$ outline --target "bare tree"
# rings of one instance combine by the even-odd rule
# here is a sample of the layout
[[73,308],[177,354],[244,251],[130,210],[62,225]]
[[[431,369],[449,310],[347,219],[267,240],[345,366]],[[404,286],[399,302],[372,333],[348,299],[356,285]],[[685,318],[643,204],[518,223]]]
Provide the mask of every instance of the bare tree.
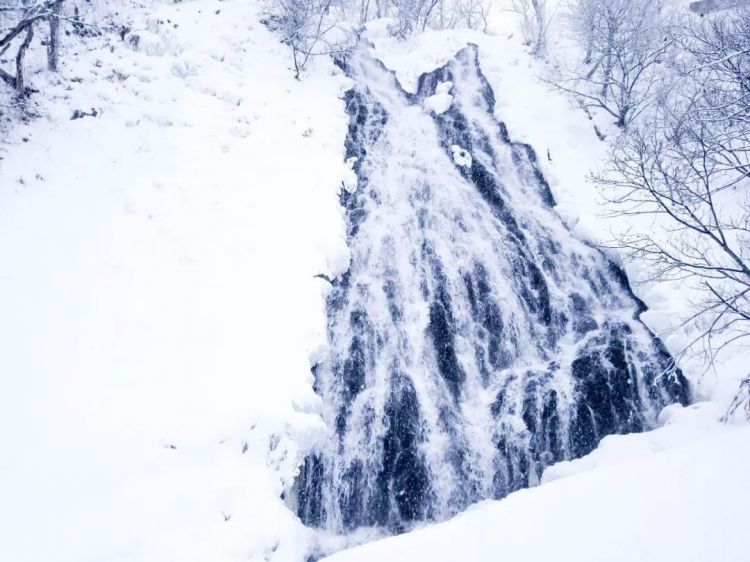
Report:
[[650,267],[650,280],[689,280],[695,282],[703,295],[691,320],[703,316],[710,316],[712,321],[696,341],[702,341],[706,336],[713,353],[713,336],[731,333],[733,337],[723,343],[750,336],[750,202],[746,200],[730,207],[724,203],[721,192],[742,187],[745,178],[725,173],[717,162],[724,159],[716,153],[723,149],[713,142],[704,124],[694,122],[688,114],[662,116],[666,123],[634,129],[614,150],[611,168],[597,179],[604,191],[614,213],[621,216],[652,215],[660,218],[656,225],[647,233],[627,233],[619,238],[618,247],[626,251],[628,258]]
[[[691,316],[684,321],[698,329],[697,334],[685,348],[685,352],[699,348],[711,361],[730,344],[738,345],[750,338],[750,80],[750,12],[712,19],[697,27],[683,30],[681,41],[686,53],[681,77],[660,101],[649,123],[634,127],[614,149],[609,170],[597,178],[614,214],[622,216],[646,215],[656,219],[648,232],[630,232],[618,238],[616,245],[631,259],[648,266],[649,279],[671,279],[688,283],[696,289]],[[742,395],[750,389],[750,376],[743,384],[733,407],[735,411],[745,408]]]
[[659,78],[658,67],[673,44],[667,28],[660,16],[660,2],[652,0],[575,0],[573,7],[573,20],[576,24],[585,55],[581,66],[565,72],[554,84],[558,88],[573,94],[579,99],[584,108],[601,110],[613,117],[617,126],[624,129],[646,109],[657,89]]
[[49,31],[49,37],[47,47],[47,51],[48,69],[53,72],[57,72],[59,68],[60,25],[62,13],[63,0],[57,0],[50,5],[50,13],[48,17]]
[[394,33],[398,36],[404,38],[413,33],[430,29],[445,29],[462,27],[485,30],[492,0],[334,0],[331,7],[336,9],[344,19],[365,23],[373,18],[388,17],[395,19]]
[[601,8],[600,0],[574,0],[570,6],[570,18],[573,24],[573,28],[584,48],[585,56],[584,54],[583,65],[590,65],[592,62],[594,43],[598,33],[594,32],[600,27],[599,23]]
[[679,69],[685,78],[679,88],[672,93],[672,98],[681,97],[691,113],[692,118],[703,125],[711,141],[723,149],[716,151],[717,165],[725,171],[746,177],[750,171],[750,8],[731,15],[723,15],[702,20],[700,24],[687,27],[682,33],[680,43],[687,56]]
[[521,31],[523,35],[525,44],[531,46],[533,55],[538,57],[543,56],[546,52],[548,31],[550,23],[550,15],[548,11],[546,0],[512,0],[512,11],[519,15],[521,19]]
[[474,29],[482,31],[486,31],[488,24],[488,19],[490,10],[492,3],[490,0],[441,0],[438,7],[438,17],[433,19],[429,26],[436,29],[448,29],[461,28]]
[[476,29],[486,33],[489,22],[489,15],[493,4],[492,0],[467,0],[464,10],[466,20],[466,24],[469,29]]
[[345,51],[349,46],[346,34],[342,37],[342,31],[337,20],[330,11],[334,0],[274,0],[272,27],[281,33],[282,41],[291,47],[296,79],[300,79],[301,73],[307,63],[313,56],[334,54]]
[[15,64],[15,75],[0,68],[0,78],[15,89],[17,97],[21,98],[26,94],[25,56],[33,40],[36,26],[45,21],[49,23],[48,54],[48,68],[53,71],[57,71],[59,58],[59,22],[61,18],[63,0],[38,0],[34,2],[20,1],[7,2],[0,7],[0,11],[5,15],[12,14],[16,17],[10,18],[10,24],[0,37],[0,56],[16,45]]
[[441,14],[441,8],[443,4],[440,0],[391,0],[398,24],[397,34],[403,38],[415,31],[424,31],[430,24],[430,22],[440,18]]

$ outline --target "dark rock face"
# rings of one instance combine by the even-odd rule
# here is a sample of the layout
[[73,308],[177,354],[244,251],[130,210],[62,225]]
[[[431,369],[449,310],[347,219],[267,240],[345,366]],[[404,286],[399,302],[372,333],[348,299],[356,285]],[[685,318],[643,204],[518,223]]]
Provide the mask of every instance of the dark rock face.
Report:
[[[359,49],[342,65],[357,84],[345,97],[350,120],[346,151],[360,182],[356,193],[342,193],[352,257],[350,270],[335,282],[328,302],[330,354],[315,370],[316,389],[323,398],[332,435],[326,447],[307,458],[298,478],[297,501],[303,522],[339,533],[373,525],[398,533],[421,519],[445,519],[478,500],[503,497],[514,490],[537,483],[543,469],[554,462],[588,454],[605,435],[641,431],[654,425],[658,411],[668,403],[688,401],[687,384],[657,339],[636,319],[643,305],[632,295],[623,274],[598,251],[573,237],[553,210],[554,200],[530,146],[511,141],[505,126],[494,118],[494,94],[478,68],[477,49],[472,45],[444,67],[421,77],[417,94],[406,94],[384,67]],[[451,107],[440,115],[423,109],[427,98],[447,89],[453,97]]]

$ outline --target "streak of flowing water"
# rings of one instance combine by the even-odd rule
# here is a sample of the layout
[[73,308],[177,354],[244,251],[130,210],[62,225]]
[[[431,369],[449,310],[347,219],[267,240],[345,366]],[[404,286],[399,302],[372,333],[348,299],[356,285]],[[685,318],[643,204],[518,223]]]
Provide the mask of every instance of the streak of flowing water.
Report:
[[[636,318],[643,307],[633,296],[622,273],[599,251],[573,237],[553,210],[553,200],[530,147],[510,141],[504,125],[493,118],[494,95],[479,68],[476,46],[469,46],[444,67],[421,77],[417,95],[406,94],[389,71],[359,47],[343,65],[356,84],[346,97],[350,121],[347,149],[359,181],[356,192],[341,194],[348,218],[351,268],[335,282],[328,303],[330,354],[315,368],[316,390],[323,398],[332,435],[326,446],[306,459],[296,486],[297,510],[305,523],[339,533],[373,525],[396,533],[423,519],[445,519],[478,500],[503,497],[514,490],[536,484],[543,468],[556,461],[585,455],[607,434],[641,431],[653,425],[659,410],[666,404],[687,401],[687,384],[658,341]],[[443,114],[426,110],[441,99],[451,104]]]

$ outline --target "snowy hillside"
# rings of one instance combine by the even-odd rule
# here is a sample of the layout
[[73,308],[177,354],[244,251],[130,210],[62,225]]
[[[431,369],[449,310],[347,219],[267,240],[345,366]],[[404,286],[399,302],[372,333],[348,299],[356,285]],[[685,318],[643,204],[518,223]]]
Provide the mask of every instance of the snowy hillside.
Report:
[[[300,450],[324,433],[311,383],[309,357],[324,341],[323,296],[327,283],[314,275],[340,273],[348,264],[337,192],[344,174],[343,145],[346,123],[340,98],[346,83],[332,64],[322,58],[304,83],[293,80],[286,51],[260,23],[256,3],[204,0],[179,4],[154,2],[148,9],[130,9],[131,24],[140,37],[137,49],[106,35],[94,45],[70,44],[61,82],[42,100],[45,116],[15,127],[4,144],[0,172],[0,372],[4,373],[0,409],[0,558],[13,561],[150,560],[233,560],[278,549],[275,559],[300,560],[306,532],[278,498],[285,480],[293,476]],[[93,109],[98,115],[72,120],[73,112]]]
[[[608,119],[589,117],[567,95],[544,82],[574,50],[567,35],[550,35],[547,60],[530,55],[509,2],[498,0],[483,17],[487,31],[423,29],[405,38],[393,33],[403,22],[394,17],[345,26],[356,33],[356,54],[311,57],[296,80],[292,50],[264,0],[105,0],[82,4],[85,17],[101,16],[102,33],[63,34],[59,74],[43,71],[45,48],[38,42],[27,55],[30,93],[25,118],[6,79],[0,85],[0,560],[16,562],[194,562],[272,561],[464,560],[470,551],[476,560],[620,562],[746,562],[745,529],[750,526],[750,429],[742,419],[719,422],[747,371],[747,346],[729,345],[709,371],[702,357],[680,356],[683,379],[662,377],[669,355],[679,353],[696,330],[682,325],[692,294],[681,281],[649,282],[639,263],[623,265],[629,285],[606,260],[622,265],[622,254],[592,248],[633,227],[650,228],[639,219],[607,217],[590,174],[603,166],[616,130]],[[607,390],[573,380],[573,362],[584,357],[584,374],[604,372]],[[532,416],[546,430],[544,446],[529,436]],[[579,423],[583,410],[599,423],[617,409],[611,426]],[[568,26],[563,8],[549,2],[553,21]],[[399,15],[422,3],[387,2]],[[587,296],[584,308],[566,300],[570,291]],[[500,203],[481,191],[487,183],[503,195]],[[437,323],[429,299],[438,300],[445,316]],[[499,361],[492,330],[508,356]],[[0,67],[12,69],[12,59],[0,52]],[[459,66],[471,51],[479,64]],[[364,542],[403,531],[411,532],[358,546]],[[471,176],[481,163],[488,176]]]

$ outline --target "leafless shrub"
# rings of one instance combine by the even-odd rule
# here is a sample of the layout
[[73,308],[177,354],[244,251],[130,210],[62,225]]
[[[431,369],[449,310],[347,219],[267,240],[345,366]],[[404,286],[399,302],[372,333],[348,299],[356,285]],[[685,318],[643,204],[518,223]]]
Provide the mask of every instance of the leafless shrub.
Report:
[[340,53],[350,47],[348,35],[340,24],[340,19],[336,17],[332,10],[333,0],[274,0],[272,5],[273,19],[271,23],[273,28],[281,34],[282,41],[291,48],[296,79],[300,79],[301,73],[311,57],[322,55],[328,55]]

